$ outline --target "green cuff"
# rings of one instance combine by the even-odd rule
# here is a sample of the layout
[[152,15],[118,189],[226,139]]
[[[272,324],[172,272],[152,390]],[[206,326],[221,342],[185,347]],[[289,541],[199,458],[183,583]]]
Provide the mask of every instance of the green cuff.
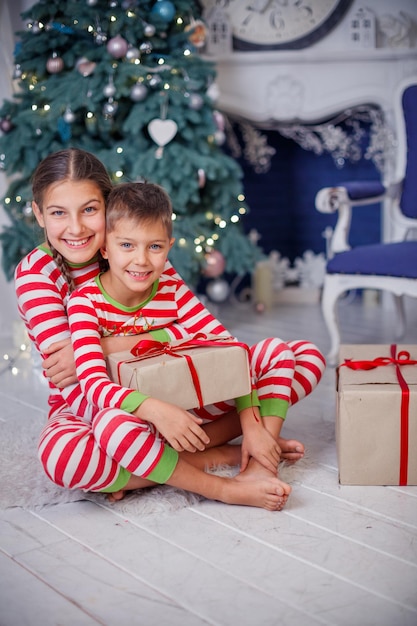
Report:
[[133,391],[123,400],[120,408],[124,411],[129,413],[133,413],[143,402],[145,400],[149,397],[137,391]]
[[260,402],[260,411],[261,417],[272,416],[278,417],[285,420],[289,404],[288,401],[280,399],[274,398],[268,399],[262,399]]
[[160,484],[165,484],[169,479],[174,471],[177,465],[179,456],[177,451],[166,444],[162,455],[157,465],[150,474],[146,476],[146,479]]
[[253,389],[251,393],[240,397],[235,399],[236,408],[239,414],[243,409],[249,408],[255,406],[260,406],[260,402],[258,398],[257,391],[256,389]]
[[120,466],[120,470],[115,482],[111,485],[105,488],[100,490],[99,493],[112,493],[124,489],[128,482],[132,474],[125,468]]
[[150,330],[150,334],[153,338],[154,339],[161,342],[169,342],[172,340],[169,334],[166,330],[162,328],[163,329]]

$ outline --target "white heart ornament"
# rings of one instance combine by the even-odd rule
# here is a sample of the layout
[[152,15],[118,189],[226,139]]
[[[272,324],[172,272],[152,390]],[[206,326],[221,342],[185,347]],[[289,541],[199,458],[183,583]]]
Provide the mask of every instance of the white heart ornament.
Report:
[[174,120],[166,120],[156,119],[149,122],[148,126],[148,130],[151,137],[156,144],[158,146],[162,147],[167,145],[174,138],[177,133],[178,127]]
[[177,132],[178,127],[175,121],[168,119],[163,120],[158,118],[153,120],[148,124],[148,128],[149,134],[154,142],[160,147],[162,147],[169,143],[175,136]]

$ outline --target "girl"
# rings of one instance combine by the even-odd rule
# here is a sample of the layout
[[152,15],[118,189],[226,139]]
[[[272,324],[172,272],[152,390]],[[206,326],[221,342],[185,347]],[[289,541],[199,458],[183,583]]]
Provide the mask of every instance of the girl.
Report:
[[[48,243],[37,248],[20,263],[16,271],[16,288],[19,310],[32,340],[42,355],[53,354],[45,361],[46,371],[50,380],[49,419],[40,439],[40,458],[47,474],[57,485],[94,491],[118,491],[123,482],[124,489],[137,487],[127,482],[125,470],[96,443],[92,427],[93,410],[87,401],[78,384],[66,384],[74,381],[72,349],[69,345],[69,333],[65,307],[71,289],[88,281],[99,272],[100,256],[96,253],[104,240],[105,222],[104,217],[105,201],[111,189],[111,182],[103,165],[92,155],[81,150],[69,149],[49,156],[39,166],[33,178],[33,210],[40,225],[45,229]],[[289,492],[287,486],[274,482],[249,498],[241,493],[234,496],[241,502],[271,508],[281,508]],[[236,464],[236,448],[229,446],[192,454],[192,461],[201,466],[211,462]],[[225,424],[229,429],[223,430],[223,441],[216,431],[212,431],[210,446],[216,445],[237,436],[235,415]],[[286,442],[282,440],[285,455],[294,460],[302,455],[303,449],[299,442]],[[120,343],[130,338],[106,338],[110,346],[105,346],[106,351],[128,349],[133,343],[126,345]],[[164,272],[172,277],[175,273],[168,263]],[[178,337],[177,331],[170,334],[172,338]],[[230,492],[225,498],[232,499]],[[206,437],[203,446],[208,446]]]

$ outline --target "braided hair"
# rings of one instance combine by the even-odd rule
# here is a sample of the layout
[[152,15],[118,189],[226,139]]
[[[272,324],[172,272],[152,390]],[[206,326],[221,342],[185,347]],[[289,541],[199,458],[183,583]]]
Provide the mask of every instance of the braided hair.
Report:
[[[45,194],[50,186],[58,182],[73,181],[82,181],[89,180],[93,182],[99,187],[104,198],[105,203],[112,188],[112,183],[106,168],[99,159],[89,152],[76,148],[69,148],[50,154],[40,162],[32,177],[32,187],[33,199],[39,207],[40,211],[43,212],[43,202]],[[57,265],[68,284],[69,292],[73,291],[75,287],[72,278],[70,268],[65,258],[50,244],[46,233],[46,238],[54,259]],[[98,251],[98,258],[100,270],[107,269],[107,263]]]

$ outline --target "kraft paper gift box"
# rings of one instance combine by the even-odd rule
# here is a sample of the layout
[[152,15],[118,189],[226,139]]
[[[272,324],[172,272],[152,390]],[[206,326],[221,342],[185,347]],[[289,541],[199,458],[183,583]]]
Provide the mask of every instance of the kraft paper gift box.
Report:
[[[146,395],[174,404],[187,410],[235,398],[251,393],[251,384],[248,357],[244,344],[228,341],[218,337],[214,340],[209,335],[207,345],[196,347],[184,345],[183,340],[162,344],[158,342],[152,342],[157,353],[169,345],[169,350],[174,349],[173,353],[161,353],[153,357],[150,349],[138,359],[128,351],[111,354],[107,357],[107,368],[111,379],[125,387],[135,389]],[[197,390],[201,391],[200,402]]]
[[[350,485],[417,485],[417,345],[342,345],[339,354],[336,438],[340,483]],[[353,369],[341,364],[350,359],[350,366],[369,369]]]

